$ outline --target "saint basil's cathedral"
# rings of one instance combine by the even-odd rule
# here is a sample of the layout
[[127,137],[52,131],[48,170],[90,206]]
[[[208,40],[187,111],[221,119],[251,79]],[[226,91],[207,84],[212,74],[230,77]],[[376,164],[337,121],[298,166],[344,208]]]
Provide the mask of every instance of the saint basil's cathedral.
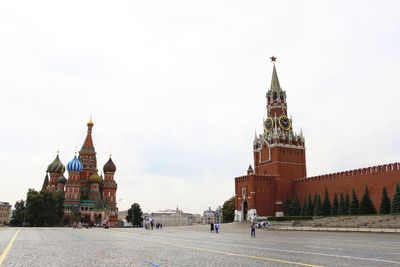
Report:
[[373,205],[378,211],[380,206],[383,187],[385,186],[390,197],[394,195],[396,182],[400,182],[400,163],[392,163],[310,177],[306,177],[306,170],[305,139],[301,130],[297,135],[292,128],[292,120],[288,116],[286,91],[282,90],[278,77],[275,65],[276,57],[271,57],[273,64],[272,78],[270,87],[266,94],[266,113],[267,118],[263,123],[264,133],[254,137],[253,146],[254,168],[250,165],[247,171],[247,175],[235,178],[235,221],[254,220],[269,216],[284,216],[283,203],[287,197],[293,200],[296,196],[301,204],[310,194],[313,199],[316,194],[323,196],[327,188],[331,204],[335,194],[355,192],[360,200],[367,185]]
[[64,216],[62,222],[65,225],[71,224],[75,219],[89,216],[91,222],[101,224],[104,220],[111,223],[112,227],[116,225],[118,219],[117,215],[118,209],[116,206],[116,197],[117,185],[114,179],[114,175],[116,171],[116,167],[111,158],[108,161],[103,167],[104,177],[98,174],[96,154],[92,139],[92,133],[93,123],[91,119],[87,124],[88,129],[86,138],[79,153],[79,157],[76,156],[67,164],[68,178],[64,177],[65,167],[60,160],[58,154],[53,162],[48,165],[47,172],[42,189],[46,189],[55,192],[64,194]]

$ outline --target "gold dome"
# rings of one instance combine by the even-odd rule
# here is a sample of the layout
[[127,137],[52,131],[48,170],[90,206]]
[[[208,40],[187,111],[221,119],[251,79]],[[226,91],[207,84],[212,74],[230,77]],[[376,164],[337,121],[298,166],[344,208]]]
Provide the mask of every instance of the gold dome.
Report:
[[96,171],[94,174],[89,177],[89,182],[94,183],[99,183],[103,181],[103,180],[97,173]]
[[87,126],[93,126],[94,124],[92,121],[92,117],[90,117],[90,120],[87,124]]

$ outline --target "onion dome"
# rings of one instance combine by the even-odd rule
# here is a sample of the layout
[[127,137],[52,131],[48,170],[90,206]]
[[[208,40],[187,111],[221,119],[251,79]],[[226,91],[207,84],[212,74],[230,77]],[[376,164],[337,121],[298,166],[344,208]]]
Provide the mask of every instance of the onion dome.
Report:
[[77,159],[76,154],[75,156],[67,165],[67,170],[70,172],[78,172],[82,171],[83,167],[82,163]]
[[65,184],[67,180],[66,178],[62,173],[57,179],[57,183]]
[[104,165],[103,169],[104,173],[110,172],[113,173],[116,171],[116,167],[111,158],[111,155],[110,158],[106,164]]
[[54,161],[48,165],[47,170],[47,172],[52,173],[58,173],[60,174],[65,172],[65,167],[61,162],[59,158],[59,157],[58,153]]
[[97,173],[96,171],[94,174],[89,177],[89,182],[94,183],[99,183],[103,181],[103,180]]

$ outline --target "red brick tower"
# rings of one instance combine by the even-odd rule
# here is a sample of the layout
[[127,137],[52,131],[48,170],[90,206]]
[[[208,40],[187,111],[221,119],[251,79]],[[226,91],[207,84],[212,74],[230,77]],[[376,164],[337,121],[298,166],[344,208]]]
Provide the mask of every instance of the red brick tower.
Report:
[[101,199],[100,188],[100,184],[103,180],[97,173],[96,171],[94,174],[89,177],[89,181],[91,184],[91,186],[89,194],[89,200],[93,201],[93,203],[95,203],[99,200]]
[[90,190],[90,186],[89,177],[95,173],[97,169],[97,162],[95,149],[93,145],[92,137],[92,133],[93,123],[91,117],[90,120],[87,124],[88,128],[87,135],[80,151],[79,152],[79,160],[83,165],[83,169],[80,175],[80,180],[82,195],[82,199],[88,199],[88,195]]
[[81,194],[80,176],[80,172],[82,171],[83,166],[81,162],[77,159],[76,155],[67,165],[67,169],[69,173],[69,176],[65,186],[64,213],[64,217],[72,218],[74,216],[73,212],[74,208],[79,210]]
[[[277,74],[275,64],[276,57],[271,57],[273,64],[273,70],[272,74],[271,85],[266,95],[267,101],[267,117],[263,122],[264,133],[254,138],[253,146],[254,162],[254,173],[250,165],[250,167],[246,176],[236,178],[236,203],[238,220],[246,220],[251,219],[247,215],[247,210],[251,211],[250,217],[259,216],[270,216],[274,215],[279,216],[283,216],[283,201],[286,196],[293,197],[294,193],[294,179],[306,177],[305,146],[304,138],[302,134],[298,135],[293,132],[292,125],[292,120],[288,117],[286,92],[282,90]],[[246,209],[245,213],[242,209]]]
[[116,203],[116,198],[117,184],[114,179],[114,175],[116,171],[116,167],[112,160],[110,154],[110,158],[106,164],[104,165],[103,169],[105,176],[103,184],[103,199],[106,200],[107,205],[110,206],[112,211],[110,215],[110,220],[112,224],[116,224],[118,219],[117,216],[117,212],[118,210],[116,206],[117,202]]
[[57,188],[57,178],[65,172],[65,167],[60,161],[58,152],[57,151],[57,155],[53,162],[48,165],[47,170],[47,171],[50,175],[50,181],[49,179],[47,186],[43,185],[43,188],[41,189],[46,189],[52,191],[52,192],[56,192]]

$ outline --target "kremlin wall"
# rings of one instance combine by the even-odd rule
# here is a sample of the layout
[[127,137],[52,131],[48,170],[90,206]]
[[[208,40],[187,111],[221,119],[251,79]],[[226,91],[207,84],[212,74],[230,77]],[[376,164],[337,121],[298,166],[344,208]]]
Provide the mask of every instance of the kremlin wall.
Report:
[[335,192],[339,193],[348,191],[351,194],[353,187],[360,201],[364,193],[365,185],[367,185],[370,193],[370,197],[375,206],[376,209],[379,210],[383,187],[385,185],[389,196],[391,199],[395,192],[396,182],[400,182],[400,163],[393,163],[389,164],[381,165],[371,167],[329,174],[294,180],[294,192],[301,201],[308,197],[308,192],[318,192],[322,197],[324,193],[325,185],[328,189],[329,196],[332,201]]
[[292,125],[292,119],[288,117],[286,97],[286,92],[282,90],[277,74],[275,64],[276,57],[272,57],[273,67],[271,85],[266,95],[267,103],[267,117],[264,121],[263,126],[264,130],[263,134],[255,135],[253,143],[254,171],[250,164],[246,176],[235,177],[235,221],[253,220],[269,216],[284,216],[283,203],[286,197],[293,199],[296,195],[302,204],[310,193],[313,199],[316,193],[323,197],[327,187],[331,204],[335,193],[339,196],[341,192],[346,195],[346,191],[351,195],[354,189],[360,201],[367,185],[368,186],[370,197],[376,209],[379,210],[383,187],[386,187],[388,195],[391,199],[395,191],[396,182],[400,182],[400,163],[394,163],[311,177],[307,177],[306,172],[305,139],[302,132],[298,133],[293,132]]

